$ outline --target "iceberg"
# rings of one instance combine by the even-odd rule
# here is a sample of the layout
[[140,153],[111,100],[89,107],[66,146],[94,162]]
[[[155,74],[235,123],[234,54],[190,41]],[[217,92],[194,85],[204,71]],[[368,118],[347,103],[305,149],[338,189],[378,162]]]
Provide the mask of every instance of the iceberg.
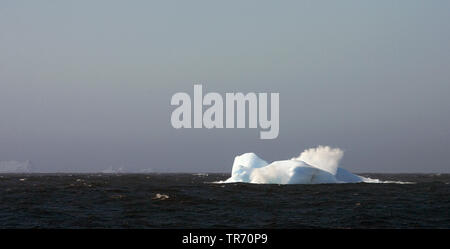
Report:
[[232,168],[231,177],[225,181],[227,183],[240,182],[262,184],[312,184],[337,183],[379,182],[378,180],[363,177],[354,174],[338,166],[343,156],[343,151],[338,148],[332,148],[328,146],[318,146],[320,147],[308,149],[301,153],[298,157],[287,160],[276,161],[269,164],[254,153],[247,153],[237,156],[234,161]]
[[145,168],[147,169],[142,169],[137,172],[138,173],[146,174],[150,173],[154,173],[154,172],[153,168]]
[[32,164],[31,162],[27,160],[28,161],[0,161],[0,173],[31,173],[32,171]]
[[114,169],[111,165],[110,167],[101,171],[101,173],[106,174],[116,174],[125,173],[125,169],[122,167],[118,167],[120,168]]

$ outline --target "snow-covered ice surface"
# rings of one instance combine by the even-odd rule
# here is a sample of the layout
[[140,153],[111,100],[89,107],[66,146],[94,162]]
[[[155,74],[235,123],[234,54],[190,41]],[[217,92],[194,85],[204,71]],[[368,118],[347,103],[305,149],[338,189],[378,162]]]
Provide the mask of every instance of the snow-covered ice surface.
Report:
[[[337,148],[332,148],[328,146],[318,146],[320,147],[308,149],[301,153],[299,157],[293,158],[288,160],[276,161],[269,164],[254,153],[246,153],[236,157],[233,164],[231,177],[222,183],[227,183],[240,182],[262,184],[312,184],[335,183],[357,183],[361,182],[372,183],[385,183],[377,179],[373,179],[359,176],[339,167],[339,163],[343,156],[343,151]],[[402,183],[400,182],[388,182],[391,183]]]

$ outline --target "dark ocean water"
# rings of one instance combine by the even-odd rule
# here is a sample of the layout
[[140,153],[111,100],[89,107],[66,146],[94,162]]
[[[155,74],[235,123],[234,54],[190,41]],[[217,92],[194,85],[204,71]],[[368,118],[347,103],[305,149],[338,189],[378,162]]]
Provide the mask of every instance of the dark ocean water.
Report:
[[218,184],[213,182],[228,179],[228,174],[195,175],[191,174],[124,174],[120,175],[90,174],[25,174],[21,175],[3,174],[0,178],[0,228],[450,228],[450,174],[363,174],[361,175],[384,180],[413,182],[416,184],[370,184],[366,183],[350,184],[293,185]]

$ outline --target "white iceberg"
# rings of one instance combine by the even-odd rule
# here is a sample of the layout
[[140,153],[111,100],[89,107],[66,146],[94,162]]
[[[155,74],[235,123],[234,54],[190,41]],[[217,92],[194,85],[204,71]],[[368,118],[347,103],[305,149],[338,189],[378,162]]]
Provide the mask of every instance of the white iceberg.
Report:
[[114,169],[111,165],[110,167],[101,171],[101,173],[106,174],[114,174],[125,173],[125,169],[122,167],[118,167],[120,168]]
[[154,173],[154,172],[153,168],[145,168],[147,169],[142,169],[138,171],[138,173],[145,174]]
[[32,163],[29,161],[0,161],[0,173],[31,173],[32,171]]
[[343,155],[343,151],[337,148],[333,148],[326,146],[321,146],[306,150],[299,155],[301,156],[288,160],[276,161],[269,164],[253,153],[246,153],[236,157],[233,164],[231,177],[225,181],[226,183],[239,182],[263,184],[310,184],[333,183],[346,183],[369,182],[379,182],[378,180],[367,178],[353,174],[346,170],[338,167],[340,161]]

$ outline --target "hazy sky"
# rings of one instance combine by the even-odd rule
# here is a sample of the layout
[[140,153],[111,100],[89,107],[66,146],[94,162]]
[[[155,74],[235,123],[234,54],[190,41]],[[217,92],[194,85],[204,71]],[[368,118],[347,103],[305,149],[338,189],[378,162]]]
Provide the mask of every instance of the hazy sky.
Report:
[[[254,152],[269,161],[294,157],[307,148],[319,145],[328,145],[341,148],[346,152],[341,166],[355,172],[450,172],[450,1],[390,1],[66,1],[2,1],[0,5],[0,160],[32,160],[39,171],[98,171],[112,166],[135,170],[149,168],[166,172],[230,172],[234,156],[246,152]],[[177,92],[193,93],[193,83],[202,83],[205,91],[226,92],[280,92],[280,135],[276,140],[259,140],[259,129],[172,129],[170,97]]]

